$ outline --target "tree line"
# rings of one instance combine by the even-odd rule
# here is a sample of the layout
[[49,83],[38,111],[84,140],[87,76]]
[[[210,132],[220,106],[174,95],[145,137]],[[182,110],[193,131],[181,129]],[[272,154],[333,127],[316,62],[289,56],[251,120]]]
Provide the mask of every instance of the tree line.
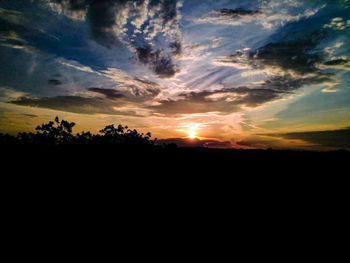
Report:
[[151,140],[151,132],[140,133],[135,129],[128,129],[130,127],[121,125],[115,126],[114,124],[108,125],[99,131],[99,134],[93,134],[90,132],[81,132],[74,135],[73,130],[75,123],[64,120],[60,120],[58,116],[53,121],[36,126],[36,132],[19,132],[16,137],[8,134],[0,134],[0,142],[2,145],[13,146],[27,146],[50,147],[77,146],[93,146],[114,147],[114,146],[130,148],[137,148],[150,149],[158,147],[175,148],[177,145],[156,145],[157,138]]

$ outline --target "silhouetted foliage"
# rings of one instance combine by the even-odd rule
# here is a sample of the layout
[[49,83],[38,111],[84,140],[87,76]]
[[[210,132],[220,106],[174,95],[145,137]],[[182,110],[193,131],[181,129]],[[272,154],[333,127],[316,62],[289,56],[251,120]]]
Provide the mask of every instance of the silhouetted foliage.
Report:
[[36,127],[36,130],[39,132],[36,134],[42,138],[45,138],[52,142],[56,144],[67,143],[72,141],[74,137],[72,134],[72,130],[75,125],[74,121],[71,123],[62,119],[60,122],[58,116],[56,116],[55,120],[48,123]]
[[36,146],[45,147],[56,147],[84,145],[93,145],[97,147],[104,147],[143,148],[150,148],[155,147],[156,140],[151,140],[151,133],[147,132],[146,134],[140,133],[135,129],[131,130],[128,126],[123,126],[120,124],[116,127],[113,125],[108,125],[104,128],[100,130],[101,135],[99,134],[93,134],[89,132],[83,132],[73,135],[73,128],[76,123],[58,119],[60,118],[56,117],[53,121],[36,126],[36,133],[30,132],[21,132],[16,136],[0,134],[0,140],[1,144],[6,145]]

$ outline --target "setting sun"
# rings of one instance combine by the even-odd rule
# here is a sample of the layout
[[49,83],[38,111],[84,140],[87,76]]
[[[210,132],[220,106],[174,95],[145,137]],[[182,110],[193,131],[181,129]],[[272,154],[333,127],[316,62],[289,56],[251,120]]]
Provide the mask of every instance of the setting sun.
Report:
[[195,139],[193,138],[197,138],[197,136],[196,132],[199,127],[199,125],[197,124],[190,124],[188,127],[188,138]]
[[194,139],[192,138],[196,138],[196,135],[195,130],[191,129],[192,130],[189,130],[188,134],[190,135],[187,137]]

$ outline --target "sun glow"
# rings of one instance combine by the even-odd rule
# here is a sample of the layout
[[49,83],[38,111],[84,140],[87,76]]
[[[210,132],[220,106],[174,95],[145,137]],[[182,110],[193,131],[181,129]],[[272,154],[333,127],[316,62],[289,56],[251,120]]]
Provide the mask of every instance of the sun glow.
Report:
[[194,139],[192,138],[196,138],[196,135],[195,130],[192,129],[188,131],[189,136],[187,137]]
[[197,124],[194,124],[190,125],[187,134],[188,132],[188,138],[192,138],[191,139],[197,138],[196,131],[198,127],[198,125]]

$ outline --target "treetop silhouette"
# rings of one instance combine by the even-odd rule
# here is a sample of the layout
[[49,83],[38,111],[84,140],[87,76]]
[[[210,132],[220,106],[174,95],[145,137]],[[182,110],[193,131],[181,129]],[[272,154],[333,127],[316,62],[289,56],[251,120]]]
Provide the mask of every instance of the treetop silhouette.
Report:
[[145,134],[140,133],[135,129],[131,130],[128,126],[124,126],[120,124],[116,127],[112,124],[107,126],[99,131],[100,134],[93,134],[90,132],[82,132],[75,135],[73,133],[73,129],[76,124],[62,119],[61,121],[57,115],[54,120],[37,126],[36,129],[36,133],[30,132],[21,132],[16,136],[0,134],[2,144],[7,144],[12,143],[23,145],[39,145],[48,146],[77,145],[92,144],[98,146],[117,146],[137,148],[154,147],[157,139],[152,140],[150,131]]

